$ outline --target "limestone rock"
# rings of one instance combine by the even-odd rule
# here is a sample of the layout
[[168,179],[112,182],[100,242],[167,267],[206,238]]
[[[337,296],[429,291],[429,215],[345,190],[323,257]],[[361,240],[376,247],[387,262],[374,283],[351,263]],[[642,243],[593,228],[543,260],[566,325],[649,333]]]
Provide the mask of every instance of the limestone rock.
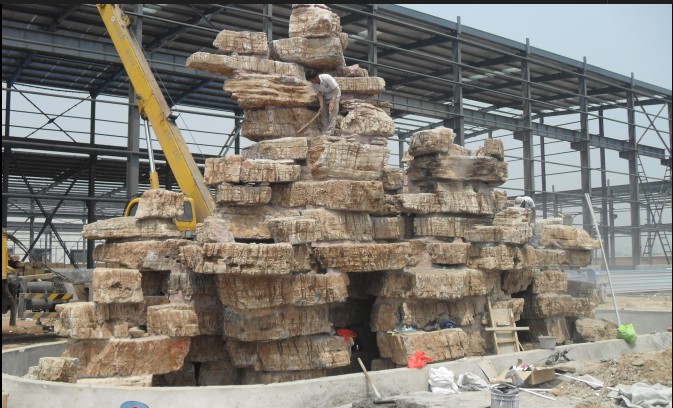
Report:
[[185,269],[183,270],[174,270],[170,272],[168,282],[168,292],[171,299],[176,299],[183,298],[186,300],[190,299],[195,296],[216,296],[217,294],[213,287],[213,277],[210,275],[199,274]]
[[343,272],[365,272],[402,269],[406,266],[410,250],[409,243],[400,243],[381,244],[377,243],[364,243],[356,244],[352,243],[338,244],[328,244],[315,246],[315,255],[318,262],[323,268],[337,270]]
[[243,71],[264,74],[273,74],[297,77],[303,79],[305,76],[303,67],[297,64],[277,61],[272,60],[255,56],[214,54],[205,52],[197,52],[190,55],[186,61],[186,67],[204,71],[223,76],[228,77],[233,75],[235,71]]
[[536,248],[534,250],[536,261],[536,267],[557,268],[567,269],[572,268],[579,268],[588,266],[591,262],[591,250],[583,250],[577,249],[569,250],[547,249],[540,249]]
[[487,157],[461,156],[449,156],[438,154],[429,154],[417,157],[409,164],[408,176],[409,180],[414,181],[439,180],[464,181],[479,181],[491,186],[497,186],[502,184],[507,180],[508,174],[508,163],[499,161],[493,158]]
[[251,343],[238,341],[234,339],[227,340],[227,348],[236,367],[252,367],[257,371],[289,371],[334,368],[350,364],[350,349],[354,342],[338,336],[320,335],[312,335],[292,338],[286,340]]
[[399,240],[403,237],[405,228],[404,227],[404,220],[400,215],[395,217],[371,217],[373,229],[373,238],[379,240]]
[[600,243],[596,240],[592,239],[589,233],[583,229],[565,225],[545,224],[540,224],[540,245],[546,248],[573,249],[585,249],[587,250],[600,248]]
[[276,212],[272,207],[268,206],[253,207],[235,206],[230,206],[226,207],[220,207],[216,209],[216,216],[224,221],[227,228],[235,239],[245,239],[268,240],[272,239],[271,234],[267,226],[266,221],[267,217],[277,217]]
[[209,242],[233,242],[235,239],[227,227],[226,221],[213,216],[207,216],[202,223],[198,223],[196,229],[196,241],[201,244]]
[[278,277],[268,276],[258,276],[218,275],[214,278],[220,301],[226,306],[241,310],[247,310],[288,306],[313,306],[330,303],[345,301],[348,294],[347,289],[349,279],[346,273],[329,272],[325,274],[318,274],[312,273],[284,275]]
[[384,166],[382,174],[380,180],[383,184],[383,189],[387,191],[402,192],[397,190],[399,190],[403,188],[405,184],[405,178],[406,172],[401,168],[389,166]]
[[340,138],[328,137],[320,137],[309,142],[307,162],[311,175],[316,179],[335,178],[355,180],[378,180],[387,161],[389,153],[387,146],[380,146],[350,142]]
[[57,305],[56,309],[59,314],[59,318],[54,321],[54,331],[56,335],[78,339],[100,339],[112,337],[112,328],[108,326],[104,326],[98,323],[95,314],[95,308],[93,302],[73,302],[69,303]]
[[249,160],[245,159],[241,164],[240,182],[245,183],[282,183],[295,181],[299,178],[300,170],[300,166],[281,163],[270,160],[253,159]]
[[39,360],[38,366],[30,367],[28,374],[23,377],[43,381],[48,381],[72,383],[77,383],[77,373],[79,365],[79,361],[77,358],[61,357],[41,357]]
[[439,127],[437,128],[420,131],[413,134],[409,144],[408,154],[413,157],[436,153],[441,153],[448,154],[449,148],[453,143],[455,136],[454,132],[451,129],[443,127]]
[[523,318],[543,318],[556,316],[575,317],[585,316],[592,313],[596,305],[592,303],[590,299],[586,298],[575,298],[569,295],[553,293],[544,293],[533,295],[527,295],[525,299]]
[[484,272],[480,270],[465,268],[440,269],[434,268],[415,268],[402,271],[388,271],[377,275],[372,289],[374,295],[388,297],[446,300],[458,299],[469,296],[487,295],[492,293],[500,286],[498,274]]
[[219,243],[207,243],[202,246],[192,245],[181,247],[180,252],[185,261],[185,265],[197,273],[214,274],[271,275],[279,275],[291,272],[290,259],[293,255],[292,246],[286,243],[272,244]]
[[228,183],[223,183],[217,186],[216,201],[218,204],[231,205],[256,205],[269,203],[271,196],[271,188],[267,186],[239,185],[235,185]]
[[224,337],[220,335],[203,335],[199,336],[191,337],[190,350],[186,358],[186,361],[197,362],[230,362],[230,358],[225,346],[226,346],[226,341]]
[[140,303],[143,299],[143,295],[141,285],[141,273],[136,269],[97,268],[93,270],[92,279],[93,300],[98,303]]
[[191,243],[191,241],[183,239],[171,239],[163,241],[158,241],[154,240],[148,241],[115,242],[102,244],[95,247],[93,256],[95,261],[116,263],[125,268],[143,270],[170,270],[178,267],[176,254],[178,253],[178,248]]
[[478,223],[478,220],[466,218],[460,218],[444,216],[416,216],[413,221],[414,235],[418,237],[436,237],[451,238],[455,237],[464,238],[468,230]]
[[180,232],[172,219],[152,219],[138,220],[134,217],[116,217],[83,225],[82,237],[85,239],[100,240],[139,238],[149,239],[170,238],[176,238],[180,236]]
[[535,269],[527,269],[512,270],[504,271],[501,275],[501,289],[506,294],[512,294],[524,291],[531,285],[535,273]]
[[494,215],[493,224],[495,226],[516,226],[517,228],[527,226],[529,227],[528,214],[527,209],[516,206],[514,207],[507,207],[498,212]]
[[400,204],[402,212],[417,214],[439,213],[460,214],[466,214],[488,216],[492,216],[495,212],[499,210],[499,201],[495,193],[478,193],[470,191],[460,191],[458,192],[422,193],[412,194],[400,194],[395,196]]
[[240,55],[255,55],[264,57],[268,57],[269,51],[266,33],[260,32],[222,30],[217,35],[213,43],[216,48],[226,54],[230,54],[234,53]]
[[340,38],[328,36],[330,37],[314,37],[310,38],[298,37],[274,40],[271,44],[271,57],[276,60],[287,62],[296,63],[303,66],[313,68],[324,71],[333,69],[339,66],[345,65],[343,50]]
[[[451,320],[460,326],[472,325],[475,321],[480,322],[480,318],[474,319],[484,313],[486,301],[485,296],[473,296],[451,301],[444,301],[417,299],[410,298],[406,299],[378,297],[372,306],[370,325],[371,331],[387,331],[395,329],[402,323],[413,325],[420,328],[435,319],[439,321],[446,320]],[[520,306],[523,307],[523,299]]]
[[345,211],[335,211],[324,209],[308,209],[304,210],[300,210],[301,216],[315,221],[316,235],[315,241],[337,241],[341,240],[364,241],[369,241],[373,239],[373,226],[372,219],[367,213],[361,213]]
[[241,164],[244,160],[242,156],[236,155],[217,158],[207,158],[205,162],[204,181],[209,186],[216,186],[223,182],[236,183],[240,183]]
[[395,127],[393,119],[381,109],[371,104],[362,102],[350,101],[345,101],[340,104],[348,111],[346,116],[341,118],[338,125],[341,135],[357,135],[367,137],[388,137],[394,135]]
[[342,66],[336,67],[333,71],[327,72],[335,78],[340,77],[369,77],[368,70],[359,66],[359,64],[355,64],[348,66]]
[[427,243],[426,248],[431,258],[433,263],[443,265],[454,265],[467,264],[470,246],[470,242],[458,242],[448,243],[435,242],[431,243]]
[[469,265],[478,268],[486,270],[518,270],[518,271],[535,267],[539,264],[535,256],[536,252],[531,246],[522,247],[500,244],[502,245],[480,247],[473,245],[471,249]]
[[575,337],[577,341],[584,342],[590,342],[613,339],[617,338],[617,333],[618,325],[612,322],[602,319],[579,318],[575,322]]
[[297,180],[300,170],[299,165],[291,165],[280,163],[270,160],[245,159],[238,155],[206,159],[204,179],[207,185],[214,186],[224,183],[281,183]]
[[454,360],[465,356],[465,351],[467,344],[467,336],[463,330],[458,328],[446,329],[430,332],[419,331],[408,333],[391,335],[385,332],[377,332],[377,342],[381,356],[389,358],[397,364],[406,366],[410,358],[417,350],[421,350],[434,362]]
[[219,333],[222,326],[221,321],[221,315],[218,307],[200,307],[196,308],[192,305],[176,304],[167,304],[158,306],[152,306],[147,309],[147,324],[149,333],[157,335],[166,335],[172,337],[192,337],[202,335],[214,335]]
[[346,94],[367,95],[376,95],[385,92],[385,82],[383,78],[379,77],[334,77],[340,88],[342,95]]
[[534,272],[532,284],[529,293],[538,294],[549,292],[566,292],[568,285],[567,274],[560,270],[549,270],[543,271],[537,270]]
[[308,81],[297,77],[273,74],[239,73],[233,78],[226,81],[224,85],[224,90],[226,94],[230,95],[232,100],[244,109],[255,109],[269,107],[309,107],[317,105],[317,94]]
[[488,157],[492,157],[500,161],[504,160],[504,147],[501,139],[488,138],[484,139],[484,143],[482,147],[477,148],[475,151],[475,155],[479,157],[483,156]]
[[255,371],[254,369],[249,369],[243,369],[242,380],[242,384],[246,385],[259,384],[267,384],[287,382],[302,380],[325,377],[326,375],[326,370],[322,369],[294,371],[274,372]]
[[478,225],[473,227],[468,231],[466,232],[465,237],[468,241],[476,243],[496,243],[519,244],[524,244],[529,242],[533,235],[533,230],[527,223],[515,226],[492,226]]
[[61,357],[79,358],[80,365],[77,373],[79,377],[107,377],[152,374],[161,374],[179,370],[183,366],[185,357],[189,351],[190,339],[186,337],[151,336],[135,339],[111,339],[107,341],[99,340],[77,341],[69,344]]
[[288,242],[293,245],[310,243],[317,240],[318,234],[315,220],[302,217],[283,217],[279,218],[272,218],[267,220],[267,224],[272,237],[276,243],[283,242]]
[[341,31],[340,17],[326,7],[319,7],[313,4],[297,4],[292,6],[292,11],[289,21],[289,37],[302,37],[306,38],[317,37],[338,37]]
[[[276,108],[270,107],[265,109],[249,110],[245,110],[243,123],[241,131],[241,135],[249,140],[256,141],[294,137],[301,128],[306,124],[315,116],[316,112],[306,108]],[[319,120],[315,120],[307,126],[301,134],[304,137],[314,137],[320,135],[321,133]]]
[[223,327],[225,335],[241,341],[253,342],[260,341],[282,340],[293,337],[323,333],[329,333],[330,329],[328,306],[326,304],[307,307],[287,306],[279,308],[267,309],[259,309],[251,311],[241,311],[229,308],[223,310]]
[[306,160],[308,152],[308,141],[306,137],[287,137],[278,139],[261,141],[242,150],[242,156],[246,159],[286,160]]
[[181,193],[160,189],[151,189],[144,192],[138,206],[135,216],[137,220],[156,218],[164,218],[171,219],[181,214],[183,210],[184,195]]
[[297,182],[290,184],[278,184],[272,186],[272,203],[284,207],[296,207],[309,205],[325,207],[334,210],[361,211],[370,212],[382,205],[384,193],[381,182],[374,181],[329,180],[321,182]]

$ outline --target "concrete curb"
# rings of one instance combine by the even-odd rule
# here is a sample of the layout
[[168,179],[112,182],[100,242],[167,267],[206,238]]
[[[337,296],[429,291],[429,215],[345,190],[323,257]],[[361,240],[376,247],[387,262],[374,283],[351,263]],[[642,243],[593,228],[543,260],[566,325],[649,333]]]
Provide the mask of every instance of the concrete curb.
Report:
[[[172,407],[215,406],[246,408],[275,407],[321,408],[342,406],[358,400],[374,397],[363,373],[358,373],[285,383],[262,385],[191,387],[163,387],[151,388],[72,384],[29,380],[18,376],[31,365],[36,365],[40,357],[60,355],[67,341],[59,342],[8,350],[2,353],[2,391],[9,393],[9,408],[33,407],[47,404],[53,408],[76,406],[82,408],[119,407],[126,401],[139,401],[152,408]],[[428,376],[430,368],[444,366],[456,373],[472,372],[486,379],[477,362],[489,359],[499,372],[516,363],[517,358],[530,363],[541,361],[554,352],[550,350],[532,350],[525,352],[469,358],[456,361],[431,364],[421,369],[401,368],[371,372],[372,379],[383,396],[401,395],[428,390]],[[574,360],[598,360],[612,358],[631,353],[661,350],[672,347],[672,333],[661,332],[639,336],[634,345],[618,339],[556,347],[556,351],[569,350],[568,357]]]

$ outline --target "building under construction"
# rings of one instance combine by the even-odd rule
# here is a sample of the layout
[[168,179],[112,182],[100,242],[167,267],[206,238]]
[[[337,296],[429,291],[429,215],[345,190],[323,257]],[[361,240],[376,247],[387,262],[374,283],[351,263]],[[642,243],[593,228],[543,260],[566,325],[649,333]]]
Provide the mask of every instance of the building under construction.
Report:
[[[344,51],[345,65],[356,65],[385,80],[385,90],[376,100],[389,103],[396,132],[389,139],[390,163],[404,168],[404,155],[412,133],[443,126],[455,130],[455,143],[466,147],[481,145],[486,138],[502,139],[511,177],[502,187],[512,197],[525,194],[535,199],[538,217],[565,216],[596,236],[585,194],[590,195],[608,262],[614,266],[620,256],[631,260],[625,264],[671,263],[671,90],[643,82],[628,73],[616,73],[537,48],[396,5],[376,4],[330,4],[349,39]],[[121,215],[128,198],[149,188],[149,168],[144,126],[128,78],[94,5],[3,4],[3,184],[3,226],[27,243],[32,253],[49,263],[92,267],[95,241],[80,238],[83,224]],[[208,158],[237,154],[251,142],[241,135],[244,114],[222,89],[223,77],[185,67],[186,58],[197,51],[215,52],[212,40],[222,29],[265,33],[268,41],[287,38],[292,5],[145,4],[124,6],[155,75],[200,168]],[[161,151],[154,146],[160,183],[165,189],[178,188]]]

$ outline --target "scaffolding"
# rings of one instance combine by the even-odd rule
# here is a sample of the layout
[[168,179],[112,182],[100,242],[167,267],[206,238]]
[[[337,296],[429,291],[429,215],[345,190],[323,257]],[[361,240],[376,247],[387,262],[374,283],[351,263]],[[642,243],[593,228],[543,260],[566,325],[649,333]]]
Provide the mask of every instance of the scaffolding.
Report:
[[[608,258],[613,263],[627,240],[632,266],[662,258],[670,265],[671,213],[671,91],[621,74],[552,53],[460,24],[391,4],[328,4],[340,16],[342,31],[350,36],[344,54],[347,66],[357,64],[385,80],[387,91],[376,98],[389,104],[397,131],[389,141],[391,165],[405,166],[402,160],[409,138],[417,131],[445,125],[455,130],[457,143],[467,146],[482,144],[485,138],[502,138],[511,177],[502,187],[511,197],[524,194],[535,198],[543,218],[570,215],[575,223],[592,232],[590,207],[583,199],[588,192],[598,216]],[[86,249],[88,267],[92,266],[94,242],[82,242],[79,232],[84,224],[120,215],[128,197],[147,188],[147,150],[140,147],[140,115],[125,72],[93,4],[3,4],[3,221],[3,225],[36,248],[45,235],[58,242],[55,258],[76,262],[72,253]],[[217,52],[209,40],[222,29],[265,32],[269,41],[286,38],[291,4],[137,4],[123,6],[143,47],[199,166],[209,157],[238,153],[250,142],[241,135],[243,112],[221,89],[225,78],[185,68],[185,58],[197,51]],[[156,156],[162,188],[177,188],[160,151]]]

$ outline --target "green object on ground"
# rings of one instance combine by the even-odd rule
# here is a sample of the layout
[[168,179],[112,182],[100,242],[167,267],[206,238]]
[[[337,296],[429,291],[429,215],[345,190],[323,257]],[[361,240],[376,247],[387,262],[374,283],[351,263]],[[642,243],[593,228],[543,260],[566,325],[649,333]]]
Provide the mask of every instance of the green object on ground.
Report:
[[623,325],[620,325],[618,328],[617,338],[622,339],[626,341],[631,344],[635,342],[637,338],[637,334],[633,325],[631,324],[627,324]]

